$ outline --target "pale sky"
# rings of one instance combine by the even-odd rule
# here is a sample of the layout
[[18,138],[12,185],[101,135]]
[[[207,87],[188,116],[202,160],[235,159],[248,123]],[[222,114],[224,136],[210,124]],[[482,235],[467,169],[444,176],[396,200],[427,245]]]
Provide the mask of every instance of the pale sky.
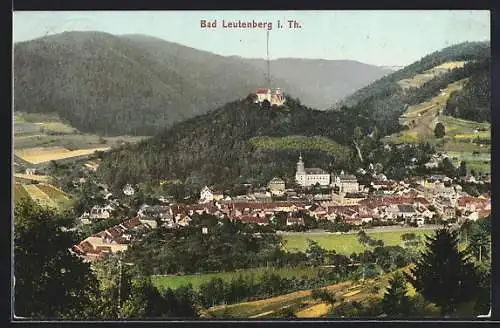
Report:
[[[266,28],[238,29],[222,28],[222,21],[268,21],[272,23],[269,51],[271,59],[290,57],[299,58],[348,59],[381,66],[402,66],[407,65],[430,53],[450,45],[466,41],[490,41],[490,13],[486,10],[413,10],[409,11],[382,10],[378,11],[99,11],[65,11],[25,11],[13,12],[13,35],[14,43],[66,31],[101,31],[117,35],[124,34],[144,34],[226,56],[231,55],[254,58],[266,58]],[[212,29],[200,28],[201,19],[217,20],[217,27]],[[286,20],[295,20],[301,23],[301,29],[288,28]],[[278,19],[285,27],[277,28]]]

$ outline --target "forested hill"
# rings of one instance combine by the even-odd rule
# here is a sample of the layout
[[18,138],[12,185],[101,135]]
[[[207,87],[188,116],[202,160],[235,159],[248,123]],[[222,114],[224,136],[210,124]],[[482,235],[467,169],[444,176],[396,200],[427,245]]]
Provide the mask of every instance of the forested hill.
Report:
[[300,104],[296,99],[288,98],[284,106],[278,107],[261,106],[254,103],[254,95],[249,95],[247,98],[229,103],[216,110],[180,123],[141,143],[124,147],[103,155],[103,161],[98,173],[106,182],[115,187],[120,187],[127,183],[164,180],[179,180],[187,185],[200,187],[214,183],[231,184],[249,182],[257,184],[266,183],[275,176],[290,178],[294,175],[297,159],[301,151],[308,167],[323,167],[326,171],[332,168],[327,165],[334,165],[336,169],[347,166],[352,155],[349,145],[356,125],[370,126],[371,123],[356,115],[310,109]]
[[[233,56],[226,57],[180,45],[144,35],[131,35],[117,36],[100,32],[67,32],[15,44],[14,49],[14,110],[23,112],[54,113],[81,131],[110,135],[149,135],[175,123],[219,107],[228,102],[244,97],[265,83],[265,68],[260,65],[261,61]],[[271,64],[273,84],[301,99],[304,103],[326,108],[334,101],[390,72],[386,69],[356,62],[343,61],[301,60],[298,66],[296,60],[283,59]],[[356,72],[350,79],[345,79],[345,70]],[[322,78],[313,83],[317,71],[322,71]]]
[[[466,78],[470,78],[463,92],[458,93],[449,100],[453,102],[450,106],[449,112],[454,113],[458,116],[470,118],[474,115],[462,114],[462,110],[457,110],[457,102],[469,102],[468,108],[473,108],[472,101],[479,101],[478,107],[487,107],[490,97],[489,80],[490,42],[467,42],[454,45],[428,55],[408,66],[382,78],[357,91],[334,106],[333,110],[351,110],[352,106],[359,107],[362,112],[376,121],[381,133],[386,135],[399,130],[398,118],[408,107],[429,99],[436,95],[450,83]],[[459,65],[461,61],[466,63],[463,66]]]

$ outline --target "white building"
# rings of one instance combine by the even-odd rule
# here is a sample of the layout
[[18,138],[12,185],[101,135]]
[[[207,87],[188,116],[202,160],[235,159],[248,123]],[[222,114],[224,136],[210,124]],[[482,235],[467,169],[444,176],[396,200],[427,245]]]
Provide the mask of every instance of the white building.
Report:
[[272,195],[282,196],[284,194],[285,190],[285,181],[282,180],[282,179],[275,177],[269,182],[268,186],[269,190],[270,191]]
[[123,193],[128,196],[134,195],[135,191],[131,185],[129,184],[127,184],[123,189]]
[[301,155],[297,163],[296,180],[299,185],[305,187],[313,186],[317,184],[321,186],[330,186],[330,174],[319,168],[305,168],[304,163]]
[[207,203],[211,202],[215,200],[216,201],[223,199],[223,193],[219,192],[215,192],[207,186],[205,186],[200,192],[200,198],[199,203],[204,204],[202,203]]
[[274,92],[269,88],[260,88],[256,90],[256,92],[257,98],[255,102],[257,103],[261,103],[265,100],[269,101],[270,104],[279,106],[284,104],[285,100],[284,92],[279,88],[275,89]]
[[340,175],[334,175],[332,178],[332,186],[334,187],[338,187],[340,192],[350,193],[354,193],[359,191],[359,184],[357,180],[356,176],[347,174],[346,175],[342,169]]

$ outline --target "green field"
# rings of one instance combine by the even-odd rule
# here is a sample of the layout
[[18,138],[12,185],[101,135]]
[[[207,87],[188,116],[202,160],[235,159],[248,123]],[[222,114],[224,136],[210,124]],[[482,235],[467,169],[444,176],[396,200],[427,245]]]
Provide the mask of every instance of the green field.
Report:
[[106,137],[102,138],[96,135],[84,134],[49,135],[38,134],[36,135],[32,135],[18,136],[14,137],[14,148],[19,149],[41,147],[64,147],[71,150],[91,148],[108,147],[113,147],[118,146],[124,142],[134,143],[148,137],[133,136]]
[[200,285],[207,282],[216,277],[228,282],[237,278],[240,274],[245,277],[254,274],[257,281],[266,271],[288,278],[305,276],[310,277],[315,277],[318,269],[308,268],[293,268],[295,269],[287,268],[278,269],[270,268],[252,268],[254,269],[249,269],[227,272],[212,273],[193,275],[152,276],[153,282],[159,289],[169,287],[174,289],[191,283],[194,289],[198,289]]
[[21,132],[17,133],[14,138],[14,148],[19,149],[41,147],[64,147],[71,150],[91,148],[112,147],[118,146],[124,143],[135,143],[148,137],[140,136],[129,136],[103,137],[91,134],[81,133],[75,128],[61,121],[57,114],[49,114],[22,113],[16,112],[14,116],[15,121],[15,125],[30,124],[39,126],[41,130],[33,132],[32,129],[27,129],[32,132],[23,132],[21,127]]
[[288,137],[257,137],[251,138],[249,142],[257,148],[268,149],[289,149],[298,150],[305,149],[322,151],[335,156],[340,159],[345,160],[348,158],[349,150],[348,148],[339,144],[334,141],[324,137],[287,136]]
[[67,194],[55,187],[49,184],[28,184],[24,185],[16,182],[14,190],[14,203],[24,198],[29,198],[42,204],[43,205],[62,210],[67,208],[73,204],[73,200]]
[[23,186],[22,184],[15,183],[14,194],[14,201],[16,202],[24,198],[30,198],[30,196],[29,194]]
[[[460,90],[467,79],[464,79],[448,85],[444,92],[418,105],[410,106],[407,110],[400,118],[400,123],[407,126],[408,129],[394,134],[387,137],[384,141],[397,144],[404,143],[415,143],[428,142],[436,147],[437,151],[471,152],[477,150],[483,152],[489,152],[491,148],[487,145],[480,146],[470,141],[481,140],[491,140],[491,125],[487,123],[474,122],[449,116],[443,115],[443,111],[452,92]],[[436,139],[434,135],[434,129],[438,121],[445,125],[445,137],[441,139]]]
[[[291,252],[296,251],[304,251],[307,247],[308,243],[307,240],[310,239],[317,242],[323,248],[329,250],[334,250],[340,254],[349,255],[354,252],[358,253],[370,248],[360,244],[356,234],[349,234],[339,235],[330,233],[318,234],[309,234],[305,233],[298,235],[286,235],[282,236],[287,250]],[[431,235],[434,230],[426,230],[410,229],[396,232],[384,232],[368,233],[369,236],[374,239],[383,241],[386,246],[393,246],[402,245],[401,236],[403,233],[412,232],[423,237],[426,234]]]

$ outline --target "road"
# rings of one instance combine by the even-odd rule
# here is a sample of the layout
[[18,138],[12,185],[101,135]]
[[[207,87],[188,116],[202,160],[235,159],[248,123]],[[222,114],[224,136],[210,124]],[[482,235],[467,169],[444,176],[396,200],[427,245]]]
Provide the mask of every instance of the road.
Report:
[[[401,232],[418,231],[435,230],[443,227],[440,225],[426,225],[422,227],[392,226],[384,226],[371,228],[363,229],[366,233],[387,232]],[[310,231],[301,232],[287,231],[277,231],[276,234],[285,235],[302,235],[306,234],[315,235],[328,233],[323,230],[312,230]],[[350,231],[344,234],[356,234],[359,232],[356,230]],[[336,234],[335,232],[330,234]]]

